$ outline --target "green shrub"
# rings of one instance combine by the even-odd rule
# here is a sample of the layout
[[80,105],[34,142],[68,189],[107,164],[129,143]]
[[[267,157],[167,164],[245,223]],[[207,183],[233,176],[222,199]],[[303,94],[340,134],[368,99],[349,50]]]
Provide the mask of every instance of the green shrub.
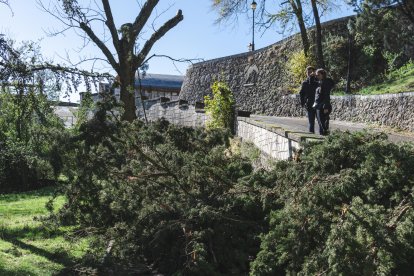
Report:
[[346,134],[334,133],[321,144],[307,145],[299,163],[290,163],[276,167],[272,173],[277,180],[273,189],[266,193],[272,195],[273,201],[277,208],[273,207],[269,217],[270,223],[269,231],[262,236],[261,250],[252,264],[251,275],[301,274],[310,275],[324,273],[330,275],[409,275],[414,268],[414,235],[412,230],[414,225],[413,195],[414,187],[414,146],[410,144],[395,145],[388,142],[385,136],[364,133],[354,134]]
[[291,80],[290,85],[288,89],[293,92],[297,92],[301,84],[306,77],[306,67],[311,65],[316,64],[315,59],[312,55],[308,55],[308,57],[306,57],[303,51],[298,51],[300,52],[295,52],[291,54],[288,61],[286,66],[290,76]]
[[329,34],[325,39],[323,45],[325,62],[330,76],[334,79],[335,82],[339,82],[342,79],[346,79],[347,75],[348,63],[348,47],[349,47],[347,38],[343,36],[333,35]]
[[103,120],[94,117],[94,125],[85,124],[81,126],[79,136],[73,138],[76,155],[65,171],[70,183],[65,187],[68,203],[60,212],[59,216],[62,222],[80,223],[81,227],[88,229],[92,227],[100,234],[94,245],[98,263],[102,258],[110,240],[115,241],[106,264],[121,264],[127,267],[134,267],[150,265],[159,272],[169,275],[176,273],[191,275],[246,274],[249,269],[249,258],[257,253],[258,241],[255,237],[260,233],[264,220],[262,209],[258,201],[245,196],[242,191],[248,187],[237,185],[239,179],[252,174],[251,164],[239,155],[225,154],[230,135],[227,130],[219,129],[208,130],[176,127],[163,120],[147,126],[139,122],[131,124],[108,117]]
[[49,102],[43,95],[37,95],[32,92],[21,95],[14,94],[8,91],[2,91],[0,94],[0,165],[0,192],[6,192],[31,189],[47,184],[58,177],[62,165],[61,152],[60,137],[65,137],[65,130],[63,126],[63,122],[54,114]]
[[206,123],[206,129],[212,129],[217,128],[232,129],[234,124],[234,105],[235,103],[233,94],[227,84],[223,82],[215,81],[212,86],[212,92],[213,96],[212,100],[209,96],[205,96],[204,99],[206,114],[209,115],[209,119]]

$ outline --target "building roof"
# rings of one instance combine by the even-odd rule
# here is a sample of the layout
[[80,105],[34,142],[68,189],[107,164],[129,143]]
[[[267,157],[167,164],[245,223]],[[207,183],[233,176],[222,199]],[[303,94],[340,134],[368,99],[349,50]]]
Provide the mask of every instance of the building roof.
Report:
[[[146,74],[141,80],[141,85],[146,88],[159,89],[169,89],[180,90],[184,79],[184,76],[180,75],[176,75],[154,74]],[[135,81],[135,86],[138,87],[139,85],[139,81],[137,78]]]

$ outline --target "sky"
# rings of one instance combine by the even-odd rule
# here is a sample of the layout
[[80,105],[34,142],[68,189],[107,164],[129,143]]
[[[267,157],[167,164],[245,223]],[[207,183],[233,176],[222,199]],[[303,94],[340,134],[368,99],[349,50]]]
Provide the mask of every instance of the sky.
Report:
[[[207,60],[240,53],[248,51],[248,45],[252,40],[252,15],[250,10],[248,15],[241,15],[237,24],[214,24],[217,17],[217,12],[211,8],[212,0],[161,0],[156,9],[157,16],[150,19],[150,27],[158,28],[166,21],[174,16],[179,8],[183,11],[184,20],[171,30],[154,45],[150,54],[166,55],[176,59],[200,59]],[[41,10],[35,0],[9,0],[12,11],[4,5],[0,5],[0,32],[17,41],[30,40],[39,41],[43,55],[57,63],[69,63],[64,59],[69,55],[72,63],[77,63],[79,59],[97,57],[102,56],[98,48],[90,44],[86,47],[82,48],[84,41],[72,31],[51,37],[48,33],[62,29],[62,25],[57,19]],[[139,4],[143,0],[111,0],[116,26],[119,27],[124,23],[132,22],[140,10]],[[154,58],[149,61],[148,73],[162,74],[185,75],[189,63],[174,62],[166,58]],[[264,33],[255,27],[255,43],[256,49],[260,49],[276,42],[290,34],[281,35],[276,28],[270,28]],[[336,9],[322,17],[322,22],[352,14],[352,8],[340,4]],[[95,70],[107,71],[111,70],[104,64],[99,64]],[[77,65],[87,70],[91,67],[90,63]],[[147,38],[152,34],[151,29],[147,29],[143,38]],[[41,0],[45,3],[56,2],[58,0]],[[79,0],[80,3],[89,3],[91,0]]]

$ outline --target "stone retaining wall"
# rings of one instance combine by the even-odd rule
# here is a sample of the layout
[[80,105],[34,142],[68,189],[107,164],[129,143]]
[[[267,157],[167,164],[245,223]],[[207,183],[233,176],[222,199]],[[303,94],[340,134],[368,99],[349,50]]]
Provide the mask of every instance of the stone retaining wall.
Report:
[[[180,94],[180,99],[186,100],[192,103],[204,101],[204,95],[211,95],[211,86],[215,80],[225,81],[233,92],[235,97],[238,110],[245,110],[254,113],[281,116],[289,116],[290,111],[290,107],[283,103],[282,96],[287,94],[292,81],[287,73],[286,64],[293,51],[301,48],[301,40],[299,35],[294,35],[267,47],[253,51],[193,64],[187,71]],[[323,29],[324,33],[343,34],[347,34],[347,24],[349,17],[339,19],[330,21],[323,24]],[[309,34],[310,38],[314,37],[314,30],[310,29]]]
[[[405,92],[407,93],[376,95],[360,95],[338,96],[331,96],[331,101],[333,108],[331,119],[335,120],[371,123],[377,124],[383,126],[395,127],[403,130],[414,131],[414,92]],[[283,104],[291,108],[286,110],[285,116],[304,116],[304,110],[299,106],[299,95],[289,95],[282,98]]]
[[[299,105],[298,95],[293,95],[288,92],[290,81],[285,65],[294,50],[301,48],[300,36],[295,35],[267,47],[254,51],[207,61],[194,64],[187,72],[179,98],[192,103],[203,101],[205,95],[211,95],[211,86],[214,80],[226,81],[235,96],[237,109],[249,111],[254,114],[287,117],[297,117],[304,116],[305,112]],[[332,97],[333,108],[332,119],[369,123],[376,123],[384,126],[395,127],[405,130],[414,131],[414,93],[403,93],[395,95],[355,96]],[[347,34],[346,24],[350,18],[348,17],[323,23],[323,29],[325,33],[342,34]],[[313,30],[309,30],[309,37],[313,37]]]
[[[236,135],[244,141],[251,141],[264,155],[277,160],[286,160],[292,158],[297,150],[300,148],[300,143],[309,139],[322,139],[322,137],[305,132],[295,132],[286,130],[274,124],[268,124],[246,117],[237,117],[236,128]],[[163,118],[174,124],[191,127],[204,127],[205,123],[208,118],[203,109],[199,108],[184,101],[166,101],[163,99],[153,99],[145,102],[147,120],[154,121],[158,119]]]

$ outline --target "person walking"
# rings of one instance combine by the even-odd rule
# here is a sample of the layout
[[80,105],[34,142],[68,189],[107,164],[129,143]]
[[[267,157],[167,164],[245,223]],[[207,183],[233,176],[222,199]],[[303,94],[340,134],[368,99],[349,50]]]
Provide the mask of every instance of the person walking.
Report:
[[316,111],[316,116],[318,121],[319,129],[319,135],[327,135],[329,132],[329,122],[330,118],[329,116],[332,110],[330,99],[330,95],[331,91],[335,85],[332,79],[327,77],[327,72],[323,69],[318,69],[315,73],[317,78],[319,82],[319,85],[316,90],[315,97],[315,101],[313,106]]
[[301,106],[307,110],[307,114],[309,125],[309,132],[314,133],[316,110],[312,106],[315,101],[315,93],[318,86],[318,81],[315,75],[315,68],[311,66],[308,66],[305,71],[306,75],[306,80],[302,82],[300,93],[300,98]]

